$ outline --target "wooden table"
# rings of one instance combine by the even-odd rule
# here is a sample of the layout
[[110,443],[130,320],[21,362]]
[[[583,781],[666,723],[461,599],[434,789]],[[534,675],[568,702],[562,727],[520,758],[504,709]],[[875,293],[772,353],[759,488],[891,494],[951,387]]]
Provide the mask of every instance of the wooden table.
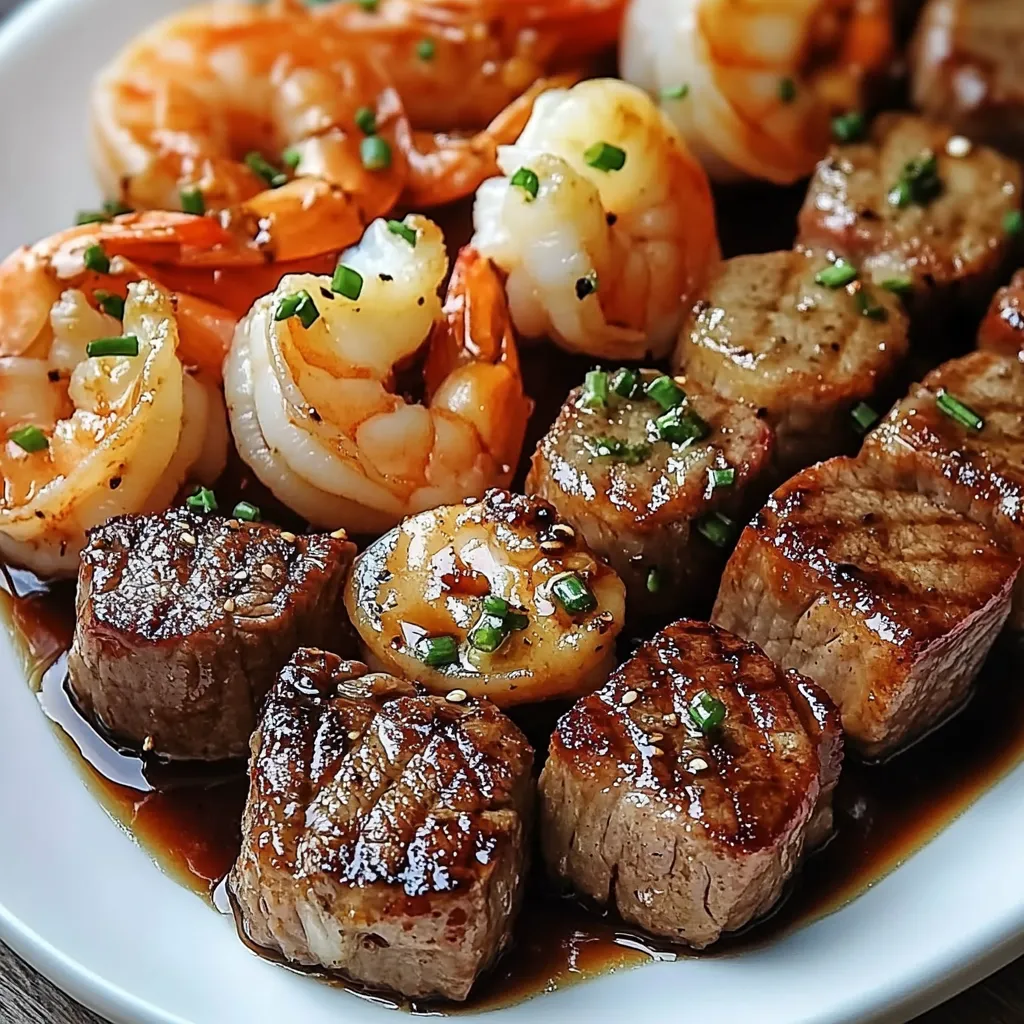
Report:
[[[5,1024],[103,1024],[98,1017],[61,992],[29,967],[4,945],[0,943],[0,1023]],[[1024,1024],[1024,958],[1011,965],[996,975],[921,1018],[914,1024]],[[0,0],[0,20],[11,10],[24,0]]]

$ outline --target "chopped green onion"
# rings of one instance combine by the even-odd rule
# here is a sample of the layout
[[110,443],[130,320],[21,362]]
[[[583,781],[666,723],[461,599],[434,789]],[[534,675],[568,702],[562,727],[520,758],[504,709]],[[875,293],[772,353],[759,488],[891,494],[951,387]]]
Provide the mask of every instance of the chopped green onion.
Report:
[[684,98],[689,94],[689,84],[679,84],[672,86],[666,87],[660,90],[660,97],[665,100],[679,100]]
[[193,494],[186,499],[186,505],[193,510],[209,513],[216,511],[218,507],[214,491],[208,488],[200,486],[196,489]]
[[137,335],[125,335],[113,337],[97,339],[88,343],[86,347],[87,356],[92,357],[117,356],[137,356],[139,351],[139,341]]
[[390,233],[397,235],[404,239],[409,245],[415,248],[417,243],[418,237],[417,231],[401,221],[393,220],[387,220],[387,227]]
[[232,514],[234,518],[250,522],[256,522],[260,521],[262,517],[260,509],[256,506],[246,501],[241,501],[235,505]]
[[677,385],[673,379],[665,375],[661,375],[647,384],[644,390],[645,395],[655,401],[665,410],[670,410],[682,404],[686,398],[686,393]]
[[281,187],[288,182],[288,175],[283,172],[268,161],[259,153],[251,150],[244,158],[244,162],[249,169],[273,188]]
[[110,267],[110,260],[101,245],[97,243],[89,246],[84,250],[83,257],[84,266],[88,270],[103,274],[109,273]]
[[901,297],[905,298],[909,296],[913,293],[913,280],[908,276],[901,276],[886,279],[881,282],[881,287],[886,290]]
[[32,425],[28,425],[9,431],[8,438],[28,453],[37,453],[47,449],[49,445],[47,437],[39,427]]
[[585,377],[582,399],[584,405],[591,408],[603,407],[607,405],[609,392],[609,378],[606,372],[598,370],[588,371]]
[[596,598],[584,580],[576,574],[571,572],[566,572],[553,577],[550,583],[551,593],[567,612],[573,615],[582,614],[592,611],[597,607]]
[[361,294],[363,286],[363,277],[358,271],[343,264],[337,264],[332,280],[332,291],[354,301],[358,300]]
[[649,593],[656,593],[661,589],[662,583],[661,575],[657,567],[653,567],[649,572],[646,579],[646,587]]
[[630,398],[636,395],[638,388],[642,382],[639,376],[635,371],[621,367],[610,379],[611,390],[621,397]]
[[858,278],[858,272],[856,267],[840,259],[817,273],[815,277],[815,282],[831,289],[837,289],[845,286]]
[[723,722],[726,716],[726,705],[705,690],[700,690],[689,703],[688,708],[690,718],[701,731],[705,734],[717,727]]
[[289,147],[282,152],[282,163],[293,172],[296,171],[302,160],[301,152],[297,148]]
[[709,469],[709,482],[712,489],[716,489],[720,487],[732,486],[734,484],[736,472],[733,467],[719,469]]
[[494,595],[488,595],[483,600],[483,607],[485,612],[499,618],[503,618],[507,616],[510,610],[510,604],[504,599]]
[[508,637],[510,630],[503,619],[495,616],[485,615],[471,631],[468,636],[469,643],[475,650],[487,653],[492,653],[498,650]]
[[373,171],[386,170],[391,166],[392,158],[392,153],[390,145],[386,140],[376,135],[366,137],[361,141],[360,148],[361,161],[365,169]]
[[509,629],[516,631],[522,630],[527,628],[529,624],[529,619],[527,614],[519,611],[510,610],[505,618],[505,623]]
[[577,297],[580,302],[598,290],[598,277],[596,271],[591,271],[584,276],[577,279],[575,283],[575,292]]
[[432,60],[436,53],[436,44],[432,39],[424,38],[418,42],[416,49],[416,53],[419,59],[424,61],[428,61]]
[[657,418],[654,422],[655,429],[662,440],[680,444],[702,439],[710,433],[710,425],[694,412],[681,406],[677,406]]
[[863,114],[857,111],[853,111],[837,116],[832,120],[832,132],[835,139],[843,143],[850,143],[858,141],[864,137],[866,123]]
[[646,444],[631,444],[611,436],[587,438],[583,441],[585,446],[596,458],[609,458],[627,465],[637,465],[645,461],[650,456],[650,447]]
[[942,389],[937,394],[937,405],[942,412],[963,426],[976,432],[980,432],[984,427],[985,421],[978,413],[954,396]]
[[362,10],[369,13],[373,13],[377,11],[379,4],[379,0],[354,0]]
[[530,169],[525,167],[520,167],[512,176],[510,180],[511,185],[523,189],[527,194],[530,200],[536,199],[539,191],[539,179],[536,173]]
[[84,210],[78,212],[76,216],[76,225],[81,226],[97,223],[106,223],[111,219],[109,214],[103,211],[91,210]]
[[797,87],[795,81],[789,77],[785,77],[780,80],[778,88],[778,94],[779,98],[782,102],[787,104],[791,103],[795,100],[797,93]]
[[1003,219],[1003,228],[1006,234],[1012,237],[1020,236],[1024,231],[1024,214],[1019,210],[1014,210],[1006,213]]
[[583,154],[585,162],[590,166],[605,172],[618,171],[622,169],[626,161],[626,153],[623,149],[602,141],[587,148]]
[[123,320],[124,316],[125,302],[124,298],[101,289],[94,290],[94,297],[98,306],[103,312],[117,320]]
[[851,410],[851,414],[855,427],[860,433],[865,434],[878,422],[879,415],[871,406],[864,402],[860,402]]
[[878,322],[886,322],[888,318],[888,312],[884,307],[875,302],[868,289],[863,286],[856,291],[854,298],[854,303],[860,315]]
[[418,641],[415,647],[416,656],[427,665],[431,667],[442,667],[458,661],[458,646],[454,637],[446,635],[432,637],[425,637]]
[[375,111],[370,106],[363,106],[357,109],[354,120],[356,125],[363,134],[369,136],[377,134],[377,127]]
[[293,317],[297,317],[305,329],[309,329],[319,318],[320,314],[312,297],[308,291],[304,289],[283,297],[278,301],[274,314],[275,321],[283,321]]
[[194,215],[200,216],[205,214],[206,210],[204,195],[197,185],[181,190],[180,195],[180,199],[183,212]]
[[723,548],[727,546],[732,538],[735,524],[730,518],[721,513],[717,512],[703,517],[697,521],[698,532],[717,547]]
[[900,176],[888,194],[889,204],[903,209],[912,203],[926,205],[942,193],[943,185],[938,173],[938,160],[934,153],[926,150],[906,163],[900,172]]

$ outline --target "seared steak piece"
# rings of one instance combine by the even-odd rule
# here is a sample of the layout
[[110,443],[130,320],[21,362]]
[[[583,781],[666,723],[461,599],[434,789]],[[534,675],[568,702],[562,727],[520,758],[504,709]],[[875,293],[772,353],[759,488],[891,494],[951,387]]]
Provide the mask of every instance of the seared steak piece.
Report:
[[838,705],[848,741],[870,757],[889,754],[940,721],[962,701],[1007,616],[1020,562],[997,543],[986,529],[935,503],[928,494],[898,489],[879,475],[870,462],[839,458],[807,469],[780,488],[745,530],[726,569],[712,620],[762,646],[772,659],[817,681]]
[[796,251],[742,256],[723,262],[712,281],[705,301],[697,304],[683,327],[673,364],[690,379],[728,399],[745,401],[762,410],[777,433],[777,482],[806,465],[833,455],[855,451],[860,438],[850,412],[861,402],[876,403],[879,395],[895,397],[893,380],[907,353],[907,320],[898,297],[882,289],[864,286],[852,267],[834,263],[823,254]]
[[1024,44],[1024,7],[1019,0],[930,0],[920,18],[911,49],[912,89],[914,106],[929,115],[949,122],[958,132],[1024,159]]
[[957,306],[980,307],[987,301],[1005,265],[1012,241],[1013,227],[1010,218],[1021,209],[1021,169],[1016,162],[984,146],[956,139],[951,128],[916,116],[898,113],[881,115],[874,123],[867,141],[836,146],[818,166],[799,218],[799,241],[806,246],[832,249],[861,266],[862,276],[883,288],[911,289],[911,314],[930,313],[930,319]]
[[[602,690],[581,699],[559,722],[540,781],[542,846],[550,873],[583,894],[652,932],[700,948],[770,910],[807,847],[826,838],[831,829],[831,794],[839,773],[842,745],[837,711],[811,681],[776,667],[756,646],[708,623],[679,621],[658,634],[617,671]],[[708,710],[724,716],[719,725],[705,723]]]
[[389,989],[409,997],[466,998],[475,980],[505,949],[520,902],[525,871],[532,796],[532,750],[514,724],[487,701],[426,696],[415,685],[321,651],[301,649],[285,667],[267,699],[252,745],[249,793],[243,821],[243,844],[228,882],[248,938],[294,962],[337,971],[369,987]]
[[[1019,557],[1024,557],[1024,363],[989,352],[978,352],[946,363],[924,378],[867,439],[864,451],[903,489],[917,489],[989,529],[1002,544]],[[1024,574],[1018,580],[1009,623],[1013,629],[1024,629]]]
[[[591,549],[614,568],[626,585],[629,614],[666,620],[684,614],[706,614],[713,600],[715,584],[738,529],[705,535],[706,517],[720,515],[741,523],[761,505],[770,489],[767,479],[773,441],[772,430],[749,405],[721,398],[680,378],[674,381],[654,371],[642,371],[626,377],[611,375],[624,392],[634,380],[633,396],[621,396],[611,389],[605,402],[592,402],[586,389],[574,389],[534,455],[526,489],[548,500],[582,535]],[[659,436],[657,421],[667,410],[644,391],[646,385],[676,401],[693,428],[676,443]]]
[[347,652],[355,646],[342,602],[344,578],[356,552],[353,543],[327,535],[297,536],[267,525],[203,515],[179,507],[158,515],[116,517],[90,532],[79,574],[76,629],[69,665],[71,687],[81,706],[118,740],[173,759],[215,759],[243,756],[262,701],[288,656],[301,643],[319,643]]
[[1010,284],[997,292],[981,325],[978,338],[978,348],[995,351],[1014,358],[1024,358],[1024,270],[1020,270],[1014,276]]

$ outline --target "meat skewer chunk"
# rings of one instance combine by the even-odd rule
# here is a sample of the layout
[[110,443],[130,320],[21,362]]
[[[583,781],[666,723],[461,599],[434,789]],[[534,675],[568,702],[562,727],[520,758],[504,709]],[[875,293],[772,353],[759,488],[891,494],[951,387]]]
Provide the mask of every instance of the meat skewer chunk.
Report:
[[[595,400],[592,373],[587,387],[574,389],[534,455],[526,489],[550,501],[598,555],[606,560],[626,583],[629,615],[663,620],[683,614],[706,614],[713,600],[715,583],[737,532],[733,524],[758,508],[770,489],[768,478],[773,442],[772,430],[750,406],[718,397],[680,377],[674,380],[654,371],[621,370],[613,375],[597,374],[603,399]],[[666,422],[669,439],[662,437],[658,424]]]
[[247,938],[295,963],[326,968],[372,988],[388,989],[409,997],[465,999],[475,980],[506,948],[521,899],[532,803],[532,750],[515,725],[488,702],[425,696],[415,685],[321,651],[301,648],[285,667],[269,695],[254,737],[241,853],[229,877],[229,887]]
[[985,528],[936,503],[929,495],[896,487],[870,463],[840,458],[808,468],[777,490],[745,530],[726,568],[712,620],[761,646],[775,661],[817,680],[839,707],[847,740],[869,758],[890,754],[940,721],[962,702],[1009,612],[1020,561],[1002,548]]
[[1024,270],[1020,270],[1014,276],[1010,284],[998,291],[979,330],[978,343],[979,348],[995,351],[1012,358],[1024,358]]
[[[918,490],[990,530],[993,536],[1018,557],[1024,555],[1024,363],[990,352],[976,352],[944,364],[923,379],[866,440],[864,451],[901,488]],[[1014,630],[1024,629],[1024,575],[1018,578],[1009,625]]]
[[295,647],[304,643],[327,645],[348,653],[355,645],[342,602],[344,580],[356,550],[351,542],[328,535],[297,536],[268,525],[203,515],[181,507],[158,515],[116,517],[91,532],[81,560],[74,642],[69,657],[70,686],[81,707],[117,740],[169,758],[210,760],[244,756],[265,694]]
[[889,286],[907,294],[912,316],[927,315],[929,323],[960,308],[980,310],[994,290],[1019,230],[1021,168],[1015,161],[956,134],[947,126],[912,115],[897,113],[878,116],[866,140],[837,146],[818,165],[799,217],[799,242],[806,246],[830,249],[860,266],[862,277],[880,288]]
[[907,320],[896,295],[864,283],[851,265],[836,262],[824,253],[794,251],[742,256],[724,262],[713,279],[705,301],[697,304],[683,327],[672,365],[689,379],[728,399],[748,402],[760,409],[776,432],[776,481],[817,460],[856,450],[860,436],[851,414],[860,403],[879,404],[897,393],[893,383],[907,353]]
[[605,688],[579,701],[559,722],[540,781],[542,847],[549,872],[582,894],[652,932],[700,948],[769,911],[807,848],[822,841],[831,831],[831,794],[839,773],[842,745],[838,714],[821,689],[796,673],[779,670],[756,646],[705,622],[679,621],[655,636],[612,676]]

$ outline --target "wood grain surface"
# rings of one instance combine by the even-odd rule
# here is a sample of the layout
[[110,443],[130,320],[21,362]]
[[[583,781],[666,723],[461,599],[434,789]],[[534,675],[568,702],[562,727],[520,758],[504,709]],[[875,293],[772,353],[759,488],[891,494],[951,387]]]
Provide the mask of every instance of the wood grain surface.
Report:
[[[61,992],[26,964],[4,945],[0,943],[0,1023],[5,1024],[102,1024],[101,1019]],[[1024,1024],[1024,958],[992,977],[917,1020],[913,1024]],[[23,1],[19,0],[0,0],[0,20]],[[339,1009],[339,1017],[343,1017],[343,1005]],[[345,998],[339,993],[339,1001],[343,1004]]]

